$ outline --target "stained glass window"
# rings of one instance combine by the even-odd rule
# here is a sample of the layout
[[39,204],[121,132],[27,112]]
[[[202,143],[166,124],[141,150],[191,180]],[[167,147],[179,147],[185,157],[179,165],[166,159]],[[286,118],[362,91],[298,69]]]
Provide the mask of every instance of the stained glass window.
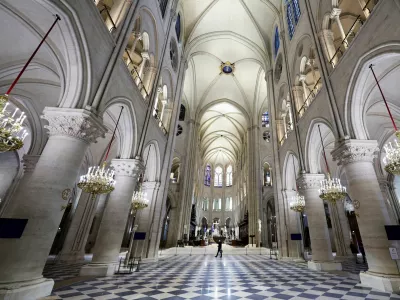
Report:
[[226,200],[225,211],[232,211],[233,209],[232,201],[232,197],[227,197]]
[[227,168],[226,175],[226,186],[228,187],[232,186],[233,182],[232,166],[230,164]]
[[204,183],[206,186],[210,186],[211,184],[211,166],[209,165],[207,165],[205,169],[205,172]]
[[221,167],[219,166],[215,169],[214,186],[217,187],[222,187],[222,183],[223,171]]
[[275,57],[276,57],[279,50],[280,44],[279,34],[279,30],[278,25],[275,29],[274,46],[275,46],[274,51]]
[[298,0],[286,0],[286,16],[288,25],[288,29],[290,40],[293,36],[295,31],[295,26],[299,21],[301,14],[300,8]]
[[178,41],[179,42],[180,42],[181,34],[181,17],[179,13],[178,13],[176,22],[175,27],[176,34]]
[[262,114],[262,127],[269,127],[270,123],[269,114],[270,113],[266,112]]
[[179,121],[184,121],[185,119],[186,110],[185,106],[181,104],[180,108]]

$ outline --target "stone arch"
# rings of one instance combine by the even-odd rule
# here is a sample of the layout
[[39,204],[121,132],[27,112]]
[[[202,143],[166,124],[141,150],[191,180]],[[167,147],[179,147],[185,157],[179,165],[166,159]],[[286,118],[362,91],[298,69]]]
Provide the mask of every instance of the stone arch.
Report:
[[[376,134],[371,134],[366,116],[366,112],[375,113],[367,108],[372,108],[371,103],[378,101],[382,101],[380,94],[377,94],[377,88],[368,65],[374,64],[374,69],[387,97],[388,104],[396,121],[400,120],[400,115],[399,111],[400,104],[394,95],[388,93],[394,89],[394,82],[389,81],[397,71],[400,64],[400,43],[388,43],[379,46],[365,53],[358,61],[351,77],[346,94],[345,103],[345,118],[346,130],[351,137],[357,139],[374,139]],[[384,111],[384,117],[377,119],[379,121],[383,131],[380,135],[386,138],[393,132],[389,118]]]
[[300,170],[299,161],[296,154],[292,151],[288,151],[286,154],[283,167],[283,176],[284,180],[283,184],[283,188],[287,190],[296,190],[296,179],[299,174]]
[[108,110],[108,117],[111,122],[108,127],[106,122],[105,122],[110,131],[114,130],[115,125],[119,115],[121,106],[124,106],[119,124],[117,130],[116,134],[118,143],[117,157],[122,158],[132,158],[137,149],[137,142],[138,137],[137,130],[137,122],[136,115],[132,100],[127,98],[121,97],[116,97],[105,103],[101,104],[100,109],[100,115],[105,115]]
[[332,176],[335,175],[338,169],[336,163],[334,163],[332,157],[331,152],[334,148],[336,139],[330,123],[323,119],[318,118],[312,121],[309,126],[306,138],[305,149],[305,166],[307,171],[313,174],[322,173],[326,173],[329,171],[326,168],[323,156],[321,141],[319,133],[319,129],[320,127],[323,142],[324,144],[326,156],[328,163],[329,168]]
[[153,140],[148,143],[144,149],[142,158],[146,168],[144,176],[144,181],[153,182],[160,181],[160,156],[158,142],[155,140]]

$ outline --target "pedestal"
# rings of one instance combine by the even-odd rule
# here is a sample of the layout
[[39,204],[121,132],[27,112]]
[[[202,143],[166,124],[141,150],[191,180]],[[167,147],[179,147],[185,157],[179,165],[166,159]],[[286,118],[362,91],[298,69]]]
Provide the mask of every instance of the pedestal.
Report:
[[0,284],[0,299],[9,300],[21,300],[25,299],[28,300],[35,299],[39,299],[47,296],[51,294],[55,282],[51,279],[41,278],[39,279],[20,282],[16,282]]
[[378,290],[394,293],[400,293],[400,277],[398,276],[384,276],[381,274],[374,274],[367,271],[368,272],[361,272],[360,274],[360,278],[361,284]]
[[321,262],[315,261],[309,261],[308,263],[308,267],[310,270],[323,271],[338,271],[342,270],[342,266],[340,262],[330,261]]

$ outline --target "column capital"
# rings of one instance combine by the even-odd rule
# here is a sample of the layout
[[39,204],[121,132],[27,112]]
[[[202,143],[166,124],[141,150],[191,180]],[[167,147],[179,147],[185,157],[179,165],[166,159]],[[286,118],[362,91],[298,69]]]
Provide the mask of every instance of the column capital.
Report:
[[40,157],[40,155],[28,155],[26,153],[23,157],[22,161],[25,173],[32,172],[34,169]]
[[140,173],[144,172],[145,169],[143,163],[140,159],[113,159],[111,162],[111,166],[113,167],[116,176],[138,177]]
[[363,161],[364,162],[373,162],[373,160],[376,156],[376,152],[379,150],[377,141],[373,140],[345,140],[335,149],[331,153],[333,157],[333,160],[338,162],[338,165],[346,165],[355,162]]
[[341,13],[341,9],[334,7],[331,12],[330,17],[332,19],[337,18],[339,17]]
[[41,118],[47,120],[49,124],[44,126],[49,132],[49,136],[68,136],[85,141],[90,144],[96,142],[97,138],[102,137],[104,138],[107,130],[105,126],[102,123],[100,119],[87,109],[56,108],[52,107],[45,107]]
[[303,190],[319,189],[321,181],[325,179],[325,175],[323,174],[311,174],[307,173],[305,174],[301,174],[297,180],[297,184],[300,191]]
[[142,35],[140,31],[134,31],[133,34],[135,38],[136,39],[141,40],[142,39]]
[[304,74],[300,74],[299,79],[300,82],[305,82],[306,78],[306,75]]
[[142,52],[141,53],[141,57],[144,59],[149,60],[150,58],[150,56],[148,52],[146,51]]

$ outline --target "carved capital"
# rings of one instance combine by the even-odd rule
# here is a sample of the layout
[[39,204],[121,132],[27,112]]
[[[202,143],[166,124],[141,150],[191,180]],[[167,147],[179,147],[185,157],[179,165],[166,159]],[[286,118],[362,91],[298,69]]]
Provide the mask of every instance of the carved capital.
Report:
[[346,140],[337,147],[337,148],[332,151],[333,160],[338,162],[338,165],[346,165],[352,163],[361,161],[366,162],[373,162],[373,160],[376,156],[377,151],[379,150],[377,141],[371,140]]
[[337,8],[333,8],[331,12],[330,17],[332,19],[340,17],[341,11],[341,9]]
[[150,60],[150,56],[148,52],[141,52],[141,56],[143,59],[144,60]]
[[139,159],[114,159],[111,161],[111,165],[113,168],[117,177],[119,176],[138,177],[139,175],[140,174],[144,172],[144,167],[143,162]]
[[305,74],[301,74],[299,77],[299,81],[302,82],[304,81],[305,83],[306,79],[306,75]]
[[318,189],[320,188],[321,181],[325,179],[325,175],[323,174],[302,174],[297,180],[298,189],[301,191],[301,190]]
[[24,171],[25,173],[29,173],[33,171],[40,157],[40,155],[29,155],[25,154],[22,161],[23,163]]
[[56,108],[46,107],[41,118],[47,120],[49,124],[44,126],[49,132],[49,136],[67,136],[82,140],[88,143],[95,143],[98,137],[105,137],[106,128],[99,119],[95,116],[90,111],[83,109]]

